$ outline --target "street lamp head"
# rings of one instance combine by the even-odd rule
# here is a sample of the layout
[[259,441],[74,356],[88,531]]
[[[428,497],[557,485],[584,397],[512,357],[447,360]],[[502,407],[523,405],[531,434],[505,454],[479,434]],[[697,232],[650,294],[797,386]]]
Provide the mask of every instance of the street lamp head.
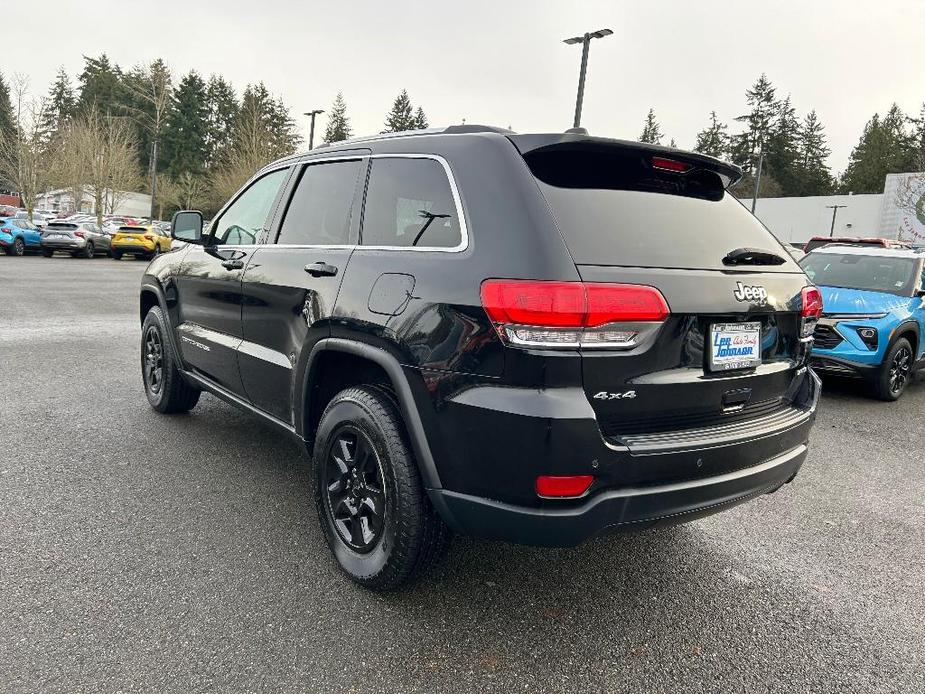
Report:
[[324,110],[318,109],[307,112],[306,111],[303,115],[311,117],[319,114],[324,113]]
[[590,33],[591,38],[602,38],[609,35],[613,35],[613,31],[607,28]]
[[583,42],[584,38],[583,36],[577,36],[579,37],[574,37],[563,40],[563,43],[570,45],[572,45]]

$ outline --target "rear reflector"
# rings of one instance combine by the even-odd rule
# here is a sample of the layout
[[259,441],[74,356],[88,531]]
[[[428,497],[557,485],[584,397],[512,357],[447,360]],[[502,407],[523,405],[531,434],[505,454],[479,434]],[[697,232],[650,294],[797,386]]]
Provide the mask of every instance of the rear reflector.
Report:
[[537,494],[542,497],[555,497],[559,498],[570,497],[579,497],[586,492],[594,480],[594,475],[578,475],[574,476],[537,476],[535,487]]
[[627,326],[622,324],[662,322],[670,313],[663,295],[654,287],[623,284],[491,279],[481,285],[482,304],[502,338],[511,343],[530,346],[559,347],[585,346],[631,348],[638,333],[638,326]]

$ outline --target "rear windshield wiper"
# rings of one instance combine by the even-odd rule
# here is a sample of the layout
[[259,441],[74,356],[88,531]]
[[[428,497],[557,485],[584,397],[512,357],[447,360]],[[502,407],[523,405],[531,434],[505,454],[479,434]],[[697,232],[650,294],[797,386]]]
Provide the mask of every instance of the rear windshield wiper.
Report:
[[728,253],[723,259],[724,265],[779,265],[786,262],[785,258],[767,250],[751,248],[738,248]]

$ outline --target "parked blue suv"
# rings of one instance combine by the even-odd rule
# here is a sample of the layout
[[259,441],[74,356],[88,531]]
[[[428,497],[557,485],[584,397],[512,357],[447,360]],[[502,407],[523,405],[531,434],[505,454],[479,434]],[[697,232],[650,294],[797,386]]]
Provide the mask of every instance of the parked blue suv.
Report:
[[816,249],[804,257],[800,262],[810,279],[818,285],[823,295],[824,312],[815,329],[811,365],[822,373],[863,378],[869,383],[875,395],[884,400],[896,400],[901,396],[916,369],[921,368],[924,346],[922,336],[925,331],[925,288],[923,272],[924,255],[918,250],[864,247],[833,244]]
[[26,250],[41,251],[41,230],[25,218],[0,217],[0,247],[9,255],[22,256]]

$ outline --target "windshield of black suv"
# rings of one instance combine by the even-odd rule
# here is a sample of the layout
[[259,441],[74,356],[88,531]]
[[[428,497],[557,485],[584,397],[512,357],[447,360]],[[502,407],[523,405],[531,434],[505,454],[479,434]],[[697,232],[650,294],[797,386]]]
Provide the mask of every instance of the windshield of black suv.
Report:
[[912,296],[915,285],[916,260],[912,258],[880,255],[826,253],[809,253],[800,262],[807,275],[815,284]]

